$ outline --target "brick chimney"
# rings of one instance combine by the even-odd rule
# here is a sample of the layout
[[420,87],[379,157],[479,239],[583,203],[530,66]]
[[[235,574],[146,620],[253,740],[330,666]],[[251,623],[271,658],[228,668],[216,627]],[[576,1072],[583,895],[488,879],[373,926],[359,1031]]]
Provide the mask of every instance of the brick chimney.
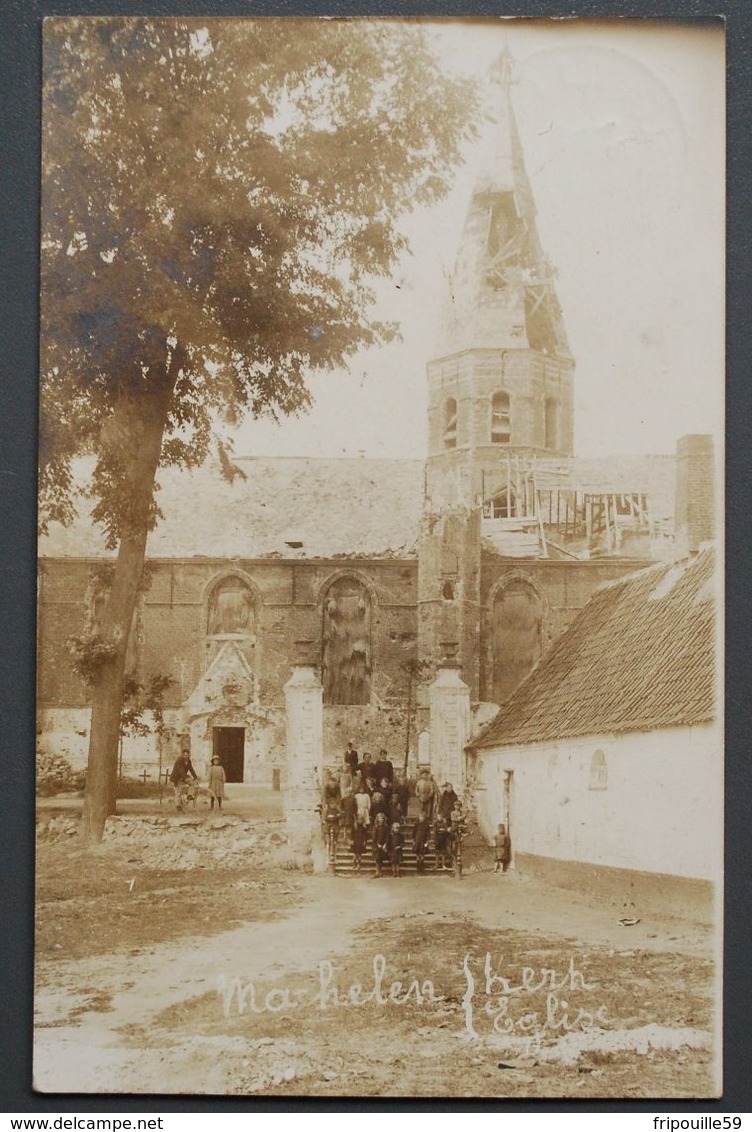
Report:
[[677,443],[676,466],[675,537],[677,550],[683,555],[697,552],[701,544],[714,538],[716,502],[714,449],[712,436],[704,434],[691,434],[680,438]]

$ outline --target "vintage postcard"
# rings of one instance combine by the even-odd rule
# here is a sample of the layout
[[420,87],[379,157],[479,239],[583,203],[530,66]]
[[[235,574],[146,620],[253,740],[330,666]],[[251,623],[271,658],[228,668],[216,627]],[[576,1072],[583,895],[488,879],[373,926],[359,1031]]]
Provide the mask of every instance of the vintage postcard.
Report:
[[50,1093],[533,1098],[709,1098],[721,1094],[722,703],[724,26],[663,21],[84,18],[52,17],[44,25],[36,910],[35,1089]]

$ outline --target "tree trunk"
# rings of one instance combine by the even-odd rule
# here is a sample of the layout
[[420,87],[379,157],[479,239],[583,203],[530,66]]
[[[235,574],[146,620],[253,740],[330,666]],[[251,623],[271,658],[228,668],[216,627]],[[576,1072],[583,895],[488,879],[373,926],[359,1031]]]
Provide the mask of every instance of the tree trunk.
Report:
[[88,844],[101,842],[107,817],[115,812],[119,740],[127,648],[142,579],[156,472],[159,461],[173,383],[169,372],[165,371],[163,386],[156,394],[121,398],[113,417],[113,441],[119,460],[128,461],[123,490],[127,498],[128,523],[123,527],[101,631],[104,641],[111,646],[111,653],[103,663],[93,686],[89,750],[83,812],[83,837]]

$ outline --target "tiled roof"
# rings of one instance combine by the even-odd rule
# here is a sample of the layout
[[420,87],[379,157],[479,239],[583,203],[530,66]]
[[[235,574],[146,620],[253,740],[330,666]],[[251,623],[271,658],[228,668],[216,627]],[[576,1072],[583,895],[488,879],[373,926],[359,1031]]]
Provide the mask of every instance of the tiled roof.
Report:
[[580,736],[644,730],[708,722],[715,717],[715,557],[712,549],[706,549],[693,559],[646,568],[600,588],[533,671],[470,746],[480,748],[528,744]]
[[[164,517],[149,537],[147,553],[151,558],[228,557],[256,558],[267,557],[302,558],[412,556],[419,531],[422,505],[423,465],[420,460],[281,458],[232,458],[243,474],[230,483],[222,478],[217,462],[191,471],[160,470],[158,501]],[[87,557],[105,554],[102,530],[92,524],[87,500],[78,501],[79,516],[68,529],[56,525],[40,541],[39,552],[42,557]]]

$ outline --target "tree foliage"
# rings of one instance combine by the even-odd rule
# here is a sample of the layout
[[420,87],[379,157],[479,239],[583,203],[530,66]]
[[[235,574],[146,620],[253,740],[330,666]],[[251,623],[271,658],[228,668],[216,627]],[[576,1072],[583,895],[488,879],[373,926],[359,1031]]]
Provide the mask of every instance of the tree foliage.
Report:
[[[134,676],[127,676],[124,685],[120,729],[121,736],[147,736],[154,730],[160,735],[164,729],[164,695],[174,682],[171,677],[161,674],[153,674],[145,680],[139,680]],[[151,722],[146,721],[146,712],[151,716]]]
[[[295,414],[308,405],[307,373],[340,366],[359,348],[389,341],[396,329],[372,317],[373,281],[391,271],[407,244],[397,225],[401,215],[444,194],[473,118],[472,85],[446,77],[416,24],[384,21],[60,18],[45,21],[43,139],[40,513],[42,524],[72,519],[72,460],[84,452],[93,457],[92,514],[118,552],[92,667],[92,716],[84,818],[88,836],[97,840],[114,805],[118,740],[126,678],[126,650],[143,570],[147,535],[158,519],[158,467],[195,465],[206,459],[217,418]],[[224,452],[223,473],[232,476],[233,464]]]
[[[421,29],[404,23],[315,20],[214,21],[105,18],[46,21],[44,68],[41,499],[43,521],[70,519],[70,458],[83,450],[95,453],[95,518],[104,524],[113,547],[126,527],[145,520],[129,495],[128,468],[134,422],[112,419],[117,401],[133,397],[148,411],[144,395],[170,375],[171,394],[160,463],[193,465],[207,456],[214,414],[292,414],[307,406],[306,372],[340,365],[358,348],[389,340],[395,329],[369,317],[373,278],[388,273],[406,244],[395,223],[400,214],[443,194],[471,116],[471,92],[466,84],[446,78],[426,47]],[[152,525],[158,515],[152,501],[146,521]]]

